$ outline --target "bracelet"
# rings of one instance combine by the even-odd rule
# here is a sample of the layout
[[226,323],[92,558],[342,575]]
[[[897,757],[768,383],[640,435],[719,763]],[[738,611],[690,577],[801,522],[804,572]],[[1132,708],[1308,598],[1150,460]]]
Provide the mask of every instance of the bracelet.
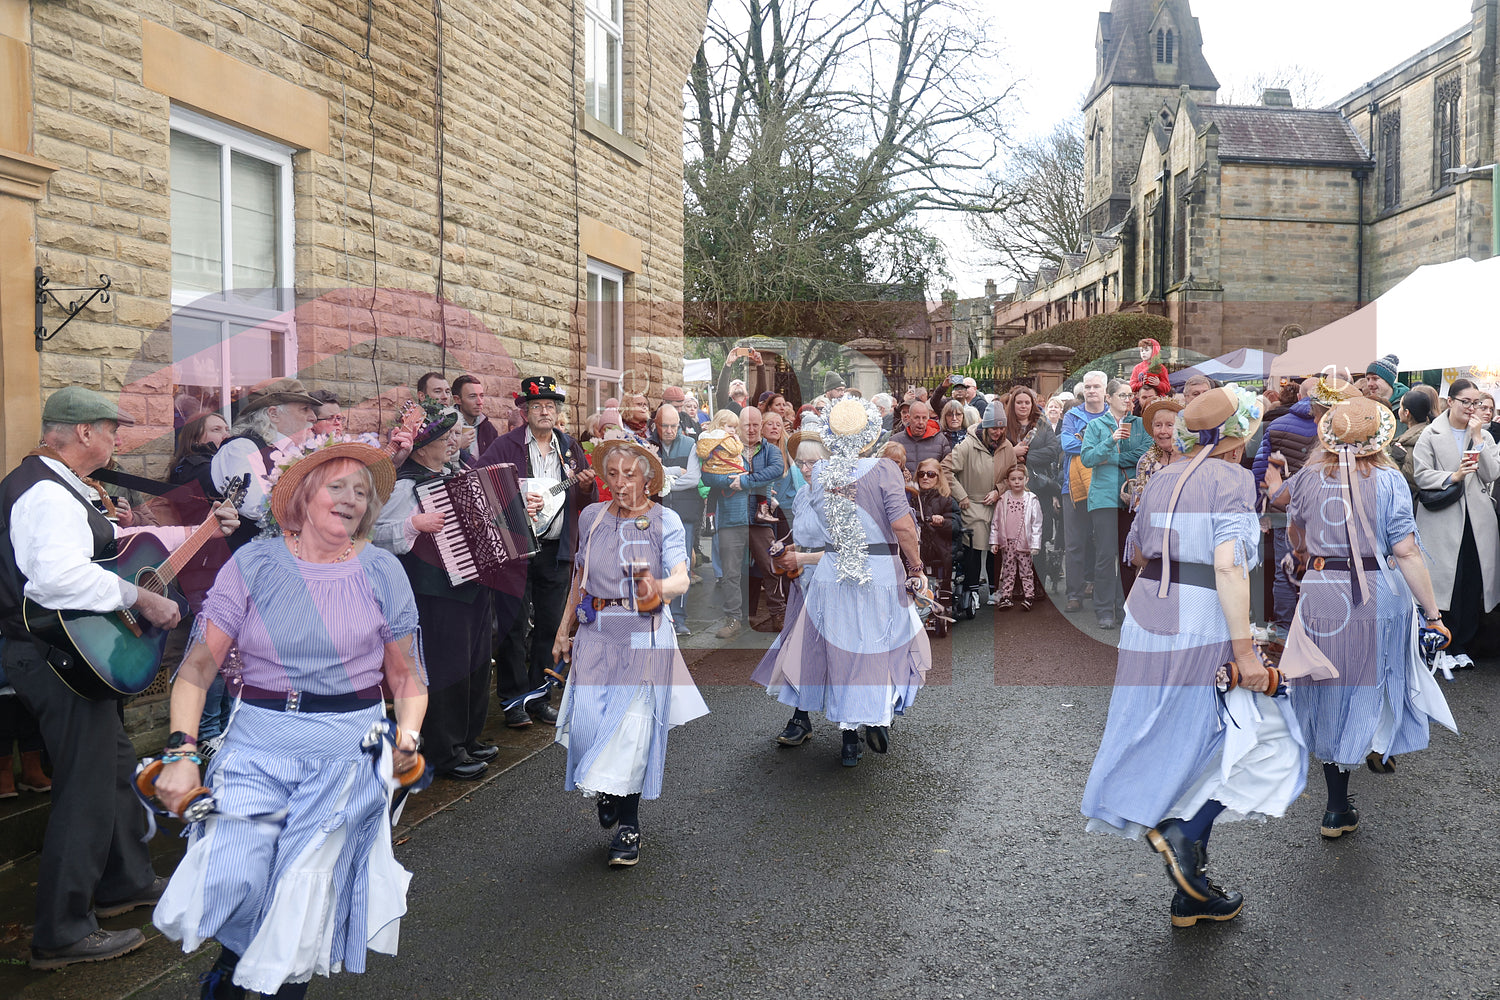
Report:
[[1430,616],[1423,612],[1423,617],[1426,622],[1442,621],[1442,617],[1441,613],[1433,616]]
[[189,753],[191,754],[164,752],[160,758],[162,764],[169,764],[184,760],[189,760],[197,766],[201,766],[204,762],[202,758],[196,753]]

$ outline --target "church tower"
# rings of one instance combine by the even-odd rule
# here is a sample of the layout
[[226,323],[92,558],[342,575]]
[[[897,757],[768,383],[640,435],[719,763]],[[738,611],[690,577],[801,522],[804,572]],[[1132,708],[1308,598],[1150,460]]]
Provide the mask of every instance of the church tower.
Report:
[[1148,131],[1157,116],[1170,128],[1181,88],[1186,87],[1197,104],[1213,103],[1220,84],[1204,58],[1198,20],[1191,13],[1189,0],[1112,0],[1111,11],[1100,14],[1096,42],[1096,76],[1084,103],[1086,231],[1103,232],[1119,222],[1129,209],[1131,185]]

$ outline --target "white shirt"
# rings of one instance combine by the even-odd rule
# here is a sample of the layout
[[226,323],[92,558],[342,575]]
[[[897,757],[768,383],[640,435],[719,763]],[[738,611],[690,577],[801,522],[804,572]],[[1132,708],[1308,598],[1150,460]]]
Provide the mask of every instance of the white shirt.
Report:
[[[267,508],[269,491],[267,480],[269,469],[255,442],[247,438],[235,438],[225,442],[214,455],[210,467],[210,476],[215,487],[220,490],[228,479],[250,472],[244,500],[238,508],[242,518],[258,522],[263,519]],[[284,438],[273,447],[287,443],[289,439]]]
[[[136,585],[93,563],[93,537],[86,511],[68,492],[70,488],[92,505],[98,494],[62,463],[44,456],[41,460],[62,477],[68,486],[47,480],[36,483],[19,497],[11,510],[10,538],[19,570],[27,579],[23,596],[42,606],[107,613],[134,606],[138,598]],[[117,538],[145,531],[157,536],[170,549],[184,541],[188,529],[177,527],[144,528],[116,529]]]

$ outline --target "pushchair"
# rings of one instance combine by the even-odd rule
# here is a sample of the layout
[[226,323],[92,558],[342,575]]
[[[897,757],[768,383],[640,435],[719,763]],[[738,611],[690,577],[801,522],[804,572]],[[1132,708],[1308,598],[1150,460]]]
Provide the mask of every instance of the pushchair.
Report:
[[[971,562],[972,544],[972,532],[960,522],[954,534],[952,567],[953,572],[949,590],[952,610],[951,615],[955,620],[973,620],[984,603],[980,590],[981,580],[978,575],[970,581],[964,569]],[[980,559],[976,561],[981,567],[982,575],[983,553],[980,553]]]
[[955,618],[954,558],[957,547],[955,539],[962,528],[954,510],[948,508],[944,513],[949,522],[940,527],[927,522],[918,506],[914,506],[913,511],[919,522],[919,549],[924,573],[928,578],[941,613],[923,616],[925,628],[939,638],[946,636]]

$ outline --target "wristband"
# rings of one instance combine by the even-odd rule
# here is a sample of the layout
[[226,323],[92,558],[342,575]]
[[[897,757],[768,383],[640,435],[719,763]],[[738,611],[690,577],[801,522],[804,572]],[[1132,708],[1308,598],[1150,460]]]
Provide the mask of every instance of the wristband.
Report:
[[197,766],[201,766],[204,762],[202,758],[196,753],[176,753],[168,751],[163,753],[160,759],[163,764],[169,764],[184,760],[189,760]]

